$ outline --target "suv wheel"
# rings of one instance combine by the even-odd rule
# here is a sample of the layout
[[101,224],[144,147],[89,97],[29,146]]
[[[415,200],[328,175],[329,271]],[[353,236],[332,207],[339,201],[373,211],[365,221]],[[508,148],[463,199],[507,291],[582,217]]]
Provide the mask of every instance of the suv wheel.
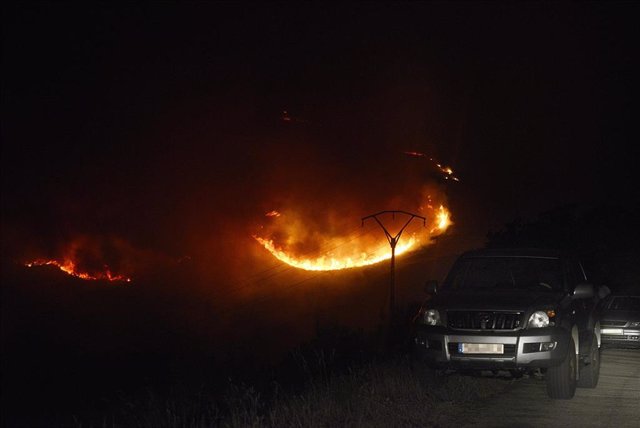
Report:
[[600,350],[598,346],[596,335],[594,334],[592,338],[589,353],[585,358],[584,365],[581,364],[579,380],[577,382],[577,387],[591,388],[595,388],[598,384],[600,368]]
[[548,397],[555,399],[570,399],[574,397],[576,386],[576,367],[577,361],[575,349],[575,343],[571,337],[565,358],[559,366],[548,368],[546,375],[546,382]]

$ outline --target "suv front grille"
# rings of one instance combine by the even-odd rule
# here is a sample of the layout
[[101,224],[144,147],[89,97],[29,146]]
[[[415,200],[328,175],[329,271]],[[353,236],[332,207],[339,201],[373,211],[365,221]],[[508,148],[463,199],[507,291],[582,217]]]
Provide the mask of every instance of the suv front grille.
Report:
[[511,330],[519,328],[521,324],[522,312],[479,311],[447,311],[448,327],[455,329],[474,330]]
[[626,326],[627,322],[628,321],[613,321],[605,320],[601,322],[601,326],[604,327],[615,327]]

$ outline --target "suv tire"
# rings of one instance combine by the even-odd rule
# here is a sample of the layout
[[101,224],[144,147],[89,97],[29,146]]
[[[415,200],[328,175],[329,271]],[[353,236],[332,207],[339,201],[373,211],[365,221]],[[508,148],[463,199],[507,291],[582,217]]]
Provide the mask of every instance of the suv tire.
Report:
[[565,358],[561,364],[555,367],[548,368],[546,375],[546,382],[548,397],[555,399],[570,399],[574,397],[576,386],[576,367],[577,361],[575,349],[575,343],[571,337]]
[[591,341],[589,353],[585,358],[585,365],[581,364],[579,380],[577,382],[577,387],[590,388],[595,388],[598,384],[600,368],[600,350],[598,346],[596,335],[594,334]]

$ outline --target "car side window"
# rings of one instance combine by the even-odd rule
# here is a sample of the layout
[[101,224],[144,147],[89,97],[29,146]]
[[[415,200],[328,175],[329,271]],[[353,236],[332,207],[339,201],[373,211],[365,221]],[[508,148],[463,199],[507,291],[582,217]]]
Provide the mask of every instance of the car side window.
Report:
[[568,286],[569,290],[573,290],[578,284],[585,282],[586,278],[585,277],[584,272],[578,261],[574,260],[567,260],[565,263],[565,272]]
[[576,278],[578,283],[583,283],[587,281],[586,275],[582,265],[579,261],[574,261],[573,264],[575,271]]
[[571,269],[569,261],[565,261],[564,266],[564,270],[566,286],[567,290],[570,291],[574,289],[576,284],[573,270]]

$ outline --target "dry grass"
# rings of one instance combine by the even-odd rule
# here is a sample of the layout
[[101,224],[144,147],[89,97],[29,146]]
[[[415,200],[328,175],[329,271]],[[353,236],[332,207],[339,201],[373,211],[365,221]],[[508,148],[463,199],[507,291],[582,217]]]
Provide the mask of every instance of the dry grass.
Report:
[[438,426],[446,423],[448,415],[455,411],[455,406],[489,396],[504,389],[509,384],[502,380],[465,377],[454,375],[446,377],[436,384],[435,382],[428,383],[414,372],[406,360],[392,362],[372,364],[354,371],[346,375],[339,376],[319,385],[313,384],[302,394],[295,396],[281,397],[269,410],[262,421],[262,426],[275,427],[327,427],[331,426],[354,427],[427,426]]
[[[460,408],[504,391],[512,382],[508,380],[457,375],[436,376],[420,364],[412,364],[411,359],[402,352],[388,353],[363,352],[358,354],[371,356],[354,358],[357,353],[344,351],[340,346],[333,347],[324,342],[292,354],[279,373],[293,375],[294,383],[284,384],[271,380],[258,388],[238,381],[230,382],[221,390],[212,391],[205,388],[199,391],[180,390],[162,394],[147,389],[136,396],[123,397],[117,405],[115,413],[107,418],[108,424],[84,424],[84,426],[127,427],[179,427],[192,428],[215,427],[263,427],[268,428],[305,427],[428,427],[449,426]],[[352,345],[355,340],[348,331],[346,344]],[[332,340],[344,334],[329,334]]]
[[435,379],[418,375],[406,358],[393,361],[371,363],[342,375],[312,378],[301,392],[295,394],[276,391],[267,399],[252,387],[231,385],[225,396],[225,402],[220,406],[203,396],[195,399],[174,398],[163,401],[149,394],[142,408],[131,408],[132,413],[120,423],[112,426],[167,427],[184,427],[195,428],[219,426],[224,427],[306,427],[430,427],[447,426],[460,407],[501,392],[509,386],[511,382],[500,379],[468,377],[455,374]]

